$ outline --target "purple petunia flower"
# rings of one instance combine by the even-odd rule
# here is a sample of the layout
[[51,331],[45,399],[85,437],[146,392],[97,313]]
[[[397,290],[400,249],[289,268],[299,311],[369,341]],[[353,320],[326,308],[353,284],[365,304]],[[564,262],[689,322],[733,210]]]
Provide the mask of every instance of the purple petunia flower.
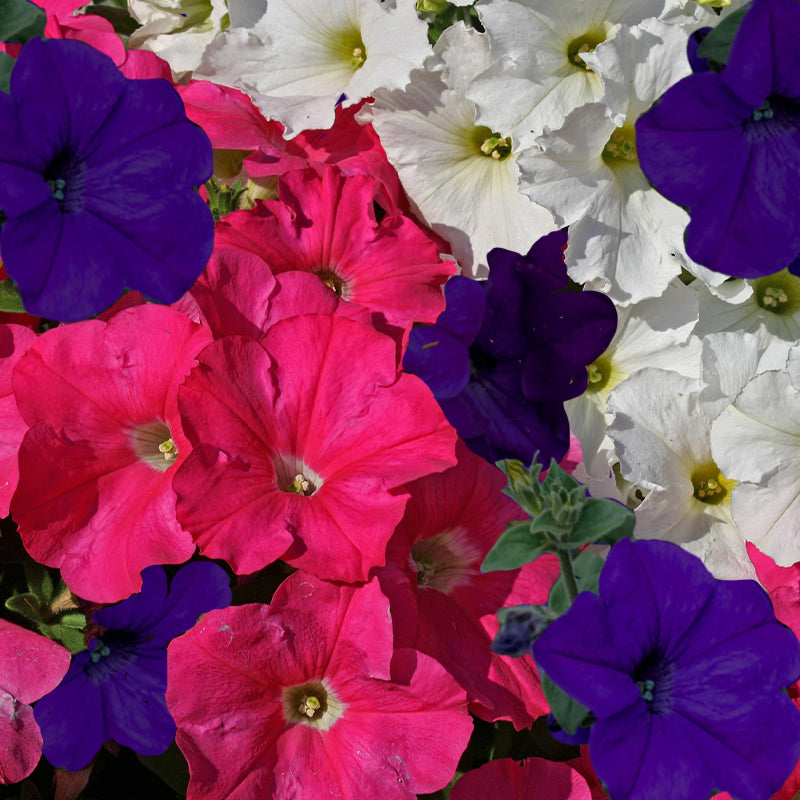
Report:
[[175,724],[166,707],[165,696],[167,685],[167,647],[172,639],[193,627],[200,615],[213,609],[226,608],[232,600],[228,577],[223,569],[210,562],[192,562],[182,567],[172,580],[168,595],[165,571],[159,566],[148,567],[142,573],[142,591],[119,604],[102,609],[94,614],[94,622],[108,629],[89,644],[90,649],[76,654],[67,674],[58,687],[35,705],[34,716],[42,732],[44,755],[54,766],[70,770],[80,769],[89,763],[103,742],[112,739],[145,755],[161,754],[169,745],[175,736]]
[[566,614],[554,621],[533,645],[535,661],[558,686],[585,706],[596,716],[589,738],[591,761],[613,800],[661,800],[668,784],[670,800],[704,800],[714,789],[725,790],[740,800],[768,800],[782,785],[800,756],[800,714],[783,690],[800,676],[800,644],[792,631],[776,621],[769,597],[755,581],[720,581],[713,578],[699,559],[669,542],[623,540],[613,547],[600,576],[599,594],[580,593]]
[[492,462],[505,458],[516,458],[530,465],[537,449],[542,463],[563,457],[569,447],[569,426],[562,402],[583,393],[587,384],[587,368],[608,346],[616,328],[616,312],[612,302],[601,293],[564,291],[569,283],[562,253],[567,240],[566,232],[555,232],[539,240],[525,256],[495,247],[489,254],[490,278],[480,282],[456,275],[445,284],[446,308],[434,325],[412,329],[403,364],[405,370],[422,378],[429,385],[447,418],[471,450]]
[[670,200],[689,209],[691,219],[685,234],[687,253],[696,261],[712,269],[733,276],[750,278],[772,274],[788,266],[800,251],[800,205],[795,201],[800,191],[800,56],[796,45],[800,32],[800,4],[795,0],[755,0],[742,20],[723,72],[692,74],[671,87],[656,106],[639,118],[636,124],[637,149],[641,168],[657,190]]
[[201,128],[188,121],[179,94],[164,79],[134,80],[124,77],[108,56],[77,40],[31,40],[24,46],[12,70],[9,95],[0,93],[0,210],[6,218],[0,236],[0,247],[6,270],[18,286],[27,312],[68,322],[95,315],[113,303],[127,286],[160,303],[172,303],[190,288],[205,267],[213,246],[213,215],[194,188],[209,178],[213,169],[211,143]]

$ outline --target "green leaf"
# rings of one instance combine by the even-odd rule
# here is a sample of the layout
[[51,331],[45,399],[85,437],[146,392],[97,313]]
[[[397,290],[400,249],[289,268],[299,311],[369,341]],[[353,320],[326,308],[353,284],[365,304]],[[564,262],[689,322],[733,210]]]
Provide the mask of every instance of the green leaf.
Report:
[[186,760],[174,740],[165,752],[157,756],[136,755],[139,761],[162,780],[175,792],[186,797],[189,780],[189,770]]
[[10,89],[10,74],[16,60],[7,53],[0,51],[0,92],[9,93]]
[[7,609],[36,622],[41,621],[41,612],[42,608],[39,599],[32,593],[26,592],[9,597],[5,602],[5,606]]
[[538,540],[531,535],[529,521],[510,524],[486,556],[481,566],[481,572],[501,571],[517,569],[533,561],[553,545],[550,541],[543,539]]
[[16,313],[22,313],[26,312],[17,288],[11,280],[0,281],[0,311]]
[[46,22],[46,15],[44,11],[27,0],[0,0],[0,41],[11,43],[19,43],[23,44],[31,39],[43,36]]
[[539,668],[542,687],[552,713],[559,725],[568,733],[573,734],[589,714],[589,710],[564,692]]
[[31,559],[27,559],[24,564],[25,575],[29,590],[35,595],[42,604],[49,604],[53,596],[53,581],[47,568]]
[[561,546],[575,549],[585,544],[613,544],[622,539],[632,537],[635,524],[635,512],[611,500],[600,498],[588,498],[581,509],[580,514],[571,532],[568,537],[561,537]]
[[39,626],[42,634],[53,640],[61,643],[74,654],[86,650],[87,646],[84,642],[84,636],[82,628],[78,629],[71,625],[67,626],[57,623],[55,624],[42,624]]
[[723,20],[707,35],[698,48],[697,55],[701,58],[707,59],[723,66],[727,61],[730,49],[742,19],[748,8],[742,8],[730,14]]
[[116,33],[122,36],[129,36],[140,27],[140,23],[133,19],[128,12],[127,7],[125,9],[114,7],[92,5],[86,8],[86,14],[99,16],[109,21]]

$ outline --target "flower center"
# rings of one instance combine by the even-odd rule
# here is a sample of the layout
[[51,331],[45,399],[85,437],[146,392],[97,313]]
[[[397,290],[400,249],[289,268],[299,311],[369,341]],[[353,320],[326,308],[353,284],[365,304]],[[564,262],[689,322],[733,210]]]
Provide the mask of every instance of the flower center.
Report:
[[778,315],[791,315],[800,310],[800,279],[785,270],[778,273],[751,281],[755,301],[760,308]]
[[674,665],[658,647],[644,657],[633,673],[633,680],[638,687],[650,713],[659,714],[669,710],[671,706],[671,693],[673,682]]
[[477,126],[473,132],[473,140],[480,154],[498,161],[503,161],[510,157],[512,153],[512,141],[511,137],[502,137],[500,133],[491,131],[491,129],[485,126]]
[[111,652],[108,646],[99,639],[97,639],[97,646],[90,655],[90,660],[94,665],[102,658],[108,656]]
[[611,360],[604,356],[600,356],[597,360],[587,367],[588,379],[587,392],[598,392],[605,388],[611,378],[612,370]]
[[164,472],[174,463],[178,456],[178,450],[173,440],[168,426],[163,422],[157,421],[135,427],[128,433],[135,453],[139,460],[159,471]]
[[635,127],[626,125],[621,127],[616,128],[604,148],[602,154],[603,161],[610,166],[621,163],[632,162],[638,162],[635,138]]
[[473,577],[479,574],[477,565],[481,559],[481,553],[467,541],[466,533],[461,527],[419,540],[413,544],[411,550],[411,562],[417,574],[417,584],[422,589],[435,589],[447,594],[459,586],[469,585]]
[[331,44],[341,60],[352,70],[357,70],[361,68],[367,59],[367,51],[358,29],[350,29],[352,30],[340,32],[337,38],[331,41]]
[[701,502],[711,505],[719,505],[727,498],[731,489],[735,486],[737,482],[726,479],[714,462],[710,462],[701,466],[692,473],[691,478],[694,489],[694,497]]
[[277,488],[281,491],[306,496],[312,496],[324,482],[320,476],[300,459],[289,456],[278,456],[275,465]]
[[344,281],[339,275],[332,271],[327,269],[320,269],[315,273],[326,286],[336,293],[336,295],[340,297],[344,297],[346,289],[346,286]]
[[301,685],[290,687],[283,690],[282,702],[285,720],[290,723],[310,725],[320,730],[327,730],[343,715],[346,705],[337,699],[322,680],[313,680]]
[[50,186],[53,196],[62,212],[69,213],[78,210],[82,207],[82,198],[85,180],[86,165],[71,149],[65,149],[56,155],[45,170],[44,175],[45,182]]
[[772,96],[767,99],[763,105],[753,111],[750,117],[742,121],[742,128],[745,138],[750,142],[782,136],[794,136],[800,128],[800,105],[793,101],[779,96]]
[[598,31],[590,31],[575,39],[570,42],[567,47],[567,57],[569,62],[574,66],[587,71],[591,71],[590,67],[584,62],[580,55],[594,51],[597,45],[606,40],[606,34]]

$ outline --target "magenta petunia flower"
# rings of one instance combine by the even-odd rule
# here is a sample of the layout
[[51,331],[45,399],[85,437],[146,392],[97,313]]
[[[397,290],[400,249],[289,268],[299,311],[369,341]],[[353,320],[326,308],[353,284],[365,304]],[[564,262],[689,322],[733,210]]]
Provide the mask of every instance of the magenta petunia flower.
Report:
[[70,664],[70,652],[58,643],[0,618],[0,784],[19,782],[33,772],[42,754],[42,737],[30,705],[55,688],[66,673]]
[[182,563],[195,552],[191,537],[179,526],[175,517],[175,496],[171,487],[173,474],[188,455],[189,443],[183,433],[177,409],[177,388],[194,364],[197,353],[211,340],[211,333],[170,308],[146,304],[124,310],[107,322],[93,320],[53,329],[42,335],[19,362],[14,374],[14,390],[21,415],[30,427],[20,449],[20,482],[10,507],[26,548],[38,562],[61,569],[65,581],[77,595],[98,602],[113,602],[127,597],[141,588],[140,570],[152,564]]
[[435,660],[414,650],[393,648],[390,608],[376,581],[359,588],[330,584],[298,571],[279,587],[270,606],[253,604],[209,612],[193,630],[173,641],[168,650],[167,705],[178,727],[177,741],[191,768],[188,799],[306,798],[408,800],[444,787],[453,776],[472,729],[464,692]]
[[377,323],[408,329],[416,322],[433,322],[444,309],[443,283],[456,271],[455,261],[440,259],[438,244],[410,218],[397,211],[376,221],[373,202],[376,190],[375,181],[367,176],[347,176],[335,167],[324,167],[320,176],[315,169],[290,172],[279,181],[280,201],[265,201],[252,210],[228,215],[217,227],[217,244],[250,250],[262,257],[276,274],[294,270],[313,272],[343,299],[368,307],[376,316]]
[[[404,516],[387,548],[387,567],[379,573],[384,587],[395,605],[406,603],[404,596],[410,586],[416,598],[419,622],[413,645],[437,659],[467,691],[472,712],[488,721],[511,720],[517,729],[530,726],[536,718],[550,711],[531,655],[511,660],[493,653],[490,646],[498,628],[497,609],[509,605],[546,602],[550,588],[559,572],[555,556],[545,556],[519,570],[481,574],[481,563],[509,522],[524,517],[524,511],[501,491],[507,482],[501,471],[470,451],[460,439],[456,448],[458,464],[440,474],[429,475],[407,486],[411,496]],[[389,573],[400,569],[406,579],[405,586]]]
[[175,476],[179,520],[207,557],[225,559],[238,574],[252,573],[281,557],[296,566],[333,580],[365,581],[371,568],[384,563],[386,543],[403,514],[408,496],[401,484],[454,465],[455,435],[426,386],[414,376],[396,374],[394,341],[354,321],[330,315],[305,315],[285,319],[269,328],[261,343],[242,337],[228,337],[206,348],[178,396],[184,428],[195,449]]
[[505,800],[591,800],[592,793],[584,777],[567,764],[550,761],[540,758],[528,758],[521,762],[508,758],[491,761],[465,774],[452,789],[450,800],[474,800],[478,798],[496,797]]
[[0,518],[8,516],[11,499],[16,489],[19,475],[18,464],[18,451],[27,427],[18,411],[12,388],[12,374],[14,366],[36,339],[36,334],[28,328],[19,325],[3,324],[0,328],[0,477]]

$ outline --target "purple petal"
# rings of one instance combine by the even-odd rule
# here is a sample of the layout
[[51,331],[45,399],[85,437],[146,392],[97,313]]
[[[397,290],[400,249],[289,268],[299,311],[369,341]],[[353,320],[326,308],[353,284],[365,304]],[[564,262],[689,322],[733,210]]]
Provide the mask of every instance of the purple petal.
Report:
[[453,397],[463,390],[470,378],[470,369],[469,352],[466,345],[437,325],[412,329],[403,362],[404,370],[421,378],[429,387],[437,399]]
[[461,276],[452,276],[445,285],[446,309],[437,320],[436,326],[449,333],[468,347],[472,344],[483,322],[486,308],[486,298],[483,283]]

